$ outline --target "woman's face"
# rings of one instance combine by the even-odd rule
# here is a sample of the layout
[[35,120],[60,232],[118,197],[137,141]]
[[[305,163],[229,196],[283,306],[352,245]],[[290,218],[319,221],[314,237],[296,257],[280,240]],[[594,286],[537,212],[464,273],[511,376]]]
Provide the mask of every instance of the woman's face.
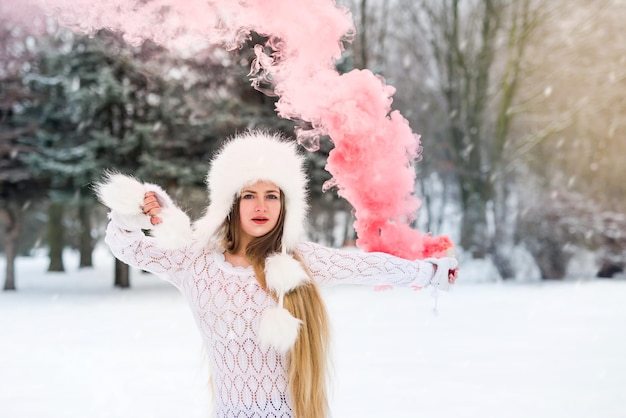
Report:
[[272,230],[277,224],[281,208],[280,197],[280,189],[273,183],[264,181],[260,181],[244,188],[241,193],[240,200],[239,211],[242,239],[246,244],[253,238],[263,236]]

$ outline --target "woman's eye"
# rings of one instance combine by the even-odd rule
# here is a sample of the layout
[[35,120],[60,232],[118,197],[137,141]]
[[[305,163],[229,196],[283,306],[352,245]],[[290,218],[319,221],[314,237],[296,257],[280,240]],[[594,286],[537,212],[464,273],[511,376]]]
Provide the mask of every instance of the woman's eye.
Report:
[[251,194],[244,194],[243,196],[242,194],[242,199],[252,199],[254,196]]
[[280,198],[276,195],[271,194],[266,197],[269,199],[276,199]]

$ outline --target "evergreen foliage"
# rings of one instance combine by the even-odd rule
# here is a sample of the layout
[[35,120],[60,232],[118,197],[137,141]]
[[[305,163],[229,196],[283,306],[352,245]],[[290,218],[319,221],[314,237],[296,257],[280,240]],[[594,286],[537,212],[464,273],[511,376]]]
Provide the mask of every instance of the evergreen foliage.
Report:
[[[183,57],[147,41],[138,46],[127,45],[119,34],[101,31],[88,38],[59,28],[42,37],[29,37],[30,51],[22,72],[16,71],[2,79],[3,93],[15,88],[22,93],[2,95],[15,98],[11,103],[3,103],[0,133],[3,137],[1,160],[3,170],[0,188],[7,189],[8,175],[18,191],[32,182],[44,185],[37,195],[44,197],[55,210],[55,226],[68,231],[49,234],[65,241],[47,243],[59,258],[63,247],[69,243],[81,249],[81,266],[89,266],[91,248],[99,237],[89,214],[101,215],[90,187],[107,171],[116,171],[134,175],[146,181],[160,184],[171,193],[185,199],[192,195],[197,200],[190,203],[198,213],[206,203],[204,180],[212,154],[225,138],[239,131],[260,127],[292,134],[294,124],[277,116],[274,107],[275,98],[251,89],[247,75],[253,55],[250,47],[231,53],[216,49],[207,49],[193,56]],[[43,204],[36,215],[45,219],[49,214]],[[51,260],[51,268],[60,269],[61,260]],[[17,202],[15,193],[2,201]],[[59,215],[57,205],[64,207]],[[11,145],[5,144],[10,135]]]

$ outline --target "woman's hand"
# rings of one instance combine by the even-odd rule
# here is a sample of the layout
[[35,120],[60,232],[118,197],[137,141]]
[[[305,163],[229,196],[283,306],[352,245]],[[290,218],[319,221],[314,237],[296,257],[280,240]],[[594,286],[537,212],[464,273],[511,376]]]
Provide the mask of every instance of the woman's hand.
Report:
[[[453,269],[449,269],[448,272],[448,281],[450,284],[454,284],[458,277],[459,268],[458,266]],[[434,264],[434,270],[435,274],[438,268],[436,264]]]
[[450,284],[454,284],[458,277],[459,267],[457,267],[448,271],[448,281]]
[[146,192],[144,196],[143,212],[150,217],[150,221],[152,225],[156,225],[162,223],[162,218],[158,217],[162,210],[155,193],[156,192]]

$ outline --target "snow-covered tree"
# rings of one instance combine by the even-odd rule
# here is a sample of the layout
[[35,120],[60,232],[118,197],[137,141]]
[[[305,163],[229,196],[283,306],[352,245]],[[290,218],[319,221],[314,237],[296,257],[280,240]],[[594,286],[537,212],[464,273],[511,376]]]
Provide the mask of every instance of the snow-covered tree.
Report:
[[[369,56],[369,67],[376,68],[392,84],[397,87],[396,102],[411,123],[414,130],[422,135],[424,158],[418,165],[419,176],[430,227],[440,223],[429,203],[437,192],[444,201],[453,191],[446,187],[453,179],[462,216],[459,245],[476,257],[492,256],[503,278],[514,276],[505,248],[513,246],[513,235],[510,230],[509,194],[513,186],[513,172],[509,170],[508,144],[511,139],[510,130],[514,114],[510,110],[516,99],[527,47],[532,40],[533,30],[539,21],[537,2],[526,0],[512,2],[503,0],[473,1],[455,0],[433,1],[395,0],[391,1],[353,2],[354,7],[368,7],[364,16],[376,14],[376,18],[360,19],[360,32],[371,30],[368,40],[374,51],[370,54],[355,52],[354,56]],[[365,41],[358,38],[357,48],[366,45]],[[433,178],[437,178],[436,187],[428,187]]]
[[[599,269],[623,268],[626,258],[626,240],[623,232],[626,228],[623,215],[626,204],[626,167],[622,161],[626,148],[626,122],[623,116],[626,112],[626,103],[623,98],[626,93],[626,57],[623,46],[626,42],[626,34],[622,28],[626,13],[626,3],[612,0],[587,1],[581,0],[573,2],[550,2],[549,17],[540,28],[542,43],[531,44],[527,65],[531,70],[523,88],[527,102],[522,101],[516,110],[520,115],[521,124],[516,128],[520,139],[515,152],[530,168],[523,187],[532,190],[532,200],[526,192],[520,201],[522,220],[526,228],[518,231],[523,242],[534,242],[533,232],[541,225],[550,224],[553,234],[567,237],[558,243],[563,248],[585,247],[596,252]],[[559,274],[562,278],[566,272],[563,268]],[[578,234],[568,233],[573,227]]]

